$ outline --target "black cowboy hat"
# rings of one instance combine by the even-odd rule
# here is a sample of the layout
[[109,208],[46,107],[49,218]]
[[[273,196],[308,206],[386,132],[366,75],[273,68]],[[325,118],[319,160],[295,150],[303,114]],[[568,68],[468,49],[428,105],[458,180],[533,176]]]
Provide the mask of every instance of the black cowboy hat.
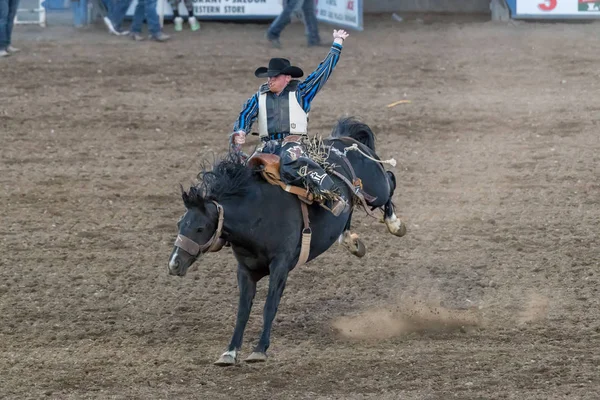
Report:
[[255,72],[255,76],[261,78],[269,77],[273,77],[284,74],[285,75],[289,75],[293,78],[298,78],[303,76],[303,72],[300,68],[295,66],[291,66],[290,61],[284,58],[272,58],[269,62],[268,68],[266,67],[259,67]]

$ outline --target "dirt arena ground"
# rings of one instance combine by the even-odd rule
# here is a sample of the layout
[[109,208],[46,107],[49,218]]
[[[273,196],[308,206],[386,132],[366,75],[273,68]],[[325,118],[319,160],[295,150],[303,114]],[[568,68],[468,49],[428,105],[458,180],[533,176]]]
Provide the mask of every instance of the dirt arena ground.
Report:
[[[600,140],[598,135],[600,104],[600,47],[598,24],[507,23],[445,18],[397,23],[387,15],[366,18],[365,32],[351,32],[335,74],[313,104],[311,133],[327,135],[338,116],[358,115],[376,131],[380,156],[397,158],[397,208],[410,230],[404,239],[389,235],[383,225],[359,213],[354,228],[365,240],[369,254],[359,260],[338,247],[292,273],[275,323],[268,363],[221,368],[212,365],[228,344],[233,329],[237,299],[234,259],[229,249],[210,255],[184,279],[168,276],[166,266],[183,209],[178,184],[192,185],[201,163],[226,151],[226,138],[243,103],[261,83],[252,73],[271,57],[285,55],[310,73],[328,49],[307,49],[298,23],[285,32],[281,52],[263,46],[264,25],[204,23],[201,32],[183,31],[167,44],[132,41],[107,35],[100,25],[87,29],[17,27],[14,41],[24,52],[0,62],[0,398],[15,399],[595,399],[600,398],[599,234],[600,230]],[[261,282],[241,358],[245,358],[259,337],[266,282]],[[331,28],[323,24],[320,32],[329,40]],[[397,100],[411,100],[390,108]]]

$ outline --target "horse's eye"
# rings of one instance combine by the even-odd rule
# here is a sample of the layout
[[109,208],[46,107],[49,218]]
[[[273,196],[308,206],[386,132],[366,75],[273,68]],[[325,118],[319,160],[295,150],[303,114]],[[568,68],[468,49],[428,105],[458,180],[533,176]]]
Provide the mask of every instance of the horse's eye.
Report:
[[199,233],[203,232],[204,228],[205,227],[199,227],[197,230],[198,234]]

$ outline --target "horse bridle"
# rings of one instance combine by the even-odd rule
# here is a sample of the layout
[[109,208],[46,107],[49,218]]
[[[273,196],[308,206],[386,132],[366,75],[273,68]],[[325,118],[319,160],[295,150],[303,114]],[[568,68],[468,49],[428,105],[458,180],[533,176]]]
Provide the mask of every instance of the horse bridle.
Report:
[[215,201],[212,202],[217,206],[218,216],[218,222],[216,231],[206,244],[201,245],[192,240],[184,235],[178,234],[174,246],[180,248],[196,258],[200,254],[210,251],[217,246],[222,232],[224,217],[224,210],[222,206]]

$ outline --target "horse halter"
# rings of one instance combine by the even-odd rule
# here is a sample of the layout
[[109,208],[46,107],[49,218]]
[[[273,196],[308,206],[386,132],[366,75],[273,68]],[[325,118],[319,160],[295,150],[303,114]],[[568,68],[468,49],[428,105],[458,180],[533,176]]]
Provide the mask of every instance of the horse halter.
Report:
[[217,206],[218,214],[218,223],[217,228],[215,232],[205,245],[201,245],[183,235],[179,234],[178,235],[174,243],[175,247],[180,248],[196,258],[199,254],[207,252],[212,250],[213,246],[216,247],[218,244],[218,239],[220,238],[222,231],[224,219],[224,210],[222,206],[215,201],[212,202]]

